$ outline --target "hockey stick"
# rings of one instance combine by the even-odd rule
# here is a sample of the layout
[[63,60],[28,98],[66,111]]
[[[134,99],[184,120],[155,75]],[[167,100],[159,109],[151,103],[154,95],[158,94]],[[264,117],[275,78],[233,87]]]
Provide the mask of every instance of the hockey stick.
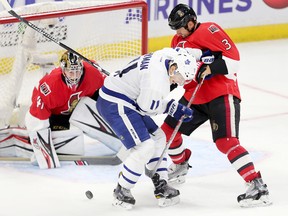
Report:
[[[121,159],[116,155],[114,156],[84,156],[66,155],[59,155],[58,157],[60,161],[69,161],[73,162],[77,165],[118,165],[122,163]],[[30,160],[30,158],[12,157],[0,157],[0,161],[13,161],[18,162],[16,161],[29,162]]]
[[5,9],[7,10],[9,14],[10,14],[16,18],[44,36],[50,40],[54,42],[63,48],[73,53],[97,69],[109,77],[110,73],[104,69],[99,65],[92,61],[88,59],[73,49],[64,44],[60,42],[42,29],[38,27],[32,23],[20,16],[15,12],[7,1],[8,0],[0,0]]
[[[145,173],[148,177],[152,178],[153,176],[156,172],[166,153],[174,139],[182,124],[185,117],[185,115],[183,115],[178,122],[170,138],[166,144],[166,145],[158,161],[153,170],[151,170],[145,169]],[[206,74],[202,79],[201,81],[196,87],[186,107],[189,108],[193,102],[196,95],[196,94],[202,85],[204,81]]]

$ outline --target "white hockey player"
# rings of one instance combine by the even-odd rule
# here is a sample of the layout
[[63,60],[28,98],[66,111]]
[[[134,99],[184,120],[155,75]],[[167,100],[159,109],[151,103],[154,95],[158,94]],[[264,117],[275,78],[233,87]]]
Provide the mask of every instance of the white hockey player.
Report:
[[37,88],[34,88],[32,98],[32,104],[26,116],[25,122],[36,159],[40,168],[54,168],[60,166],[57,154],[84,155],[84,140],[83,131],[87,134],[103,143],[107,143],[108,147],[112,149],[117,153],[122,143],[116,137],[114,133],[98,114],[95,105],[95,100],[98,96],[98,90],[103,84],[105,77],[98,70],[82,60],[71,52],[65,52],[62,56],[60,62],[60,67],[56,68],[40,80]]
[[[170,83],[176,83],[181,85],[193,79],[197,68],[195,58],[184,50],[178,50],[179,52],[171,48],[166,48],[161,50],[141,56],[130,62],[127,66],[111,75],[105,79],[104,85],[99,92],[99,97],[96,105],[99,113],[115,132],[126,148],[130,150],[130,154],[124,162],[114,194],[114,198],[113,205],[129,209],[135,204],[135,200],[130,191],[134,187],[145,168],[151,171],[155,166],[165,147],[166,138],[163,132],[150,117],[159,114],[166,113],[178,119],[185,115],[184,121],[189,121],[192,117],[192,111],[176,101],[165,99],[168,95],[170,91]],[[155,174],[152,178],[155,189],[154,193],[158,201],[159,206],[166,206],[173,205],[179,202],[179,191],[175,189],[167,184],[167,178],[166,155],[157,169]]]

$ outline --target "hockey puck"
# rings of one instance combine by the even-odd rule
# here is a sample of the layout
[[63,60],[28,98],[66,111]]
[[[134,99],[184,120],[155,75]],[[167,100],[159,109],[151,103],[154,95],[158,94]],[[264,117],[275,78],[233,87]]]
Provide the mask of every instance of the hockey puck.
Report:
[[93,197],[93,193],[89,190],[85,192],[85,194],[88,199],[92,199]]

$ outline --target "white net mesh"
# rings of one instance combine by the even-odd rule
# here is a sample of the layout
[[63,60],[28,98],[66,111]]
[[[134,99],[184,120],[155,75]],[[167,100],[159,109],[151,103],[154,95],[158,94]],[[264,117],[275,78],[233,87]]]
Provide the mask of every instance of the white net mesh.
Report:
[[[134,7],[131,3],[137,1],[106,1],[102,1],[56,2],[29,5],[21,8],[14,8],[15,12],[25,18],[29,19],[31,23],[42,29],[58,41],[70,47],[89,59],[95,59],[106,71],[111,71],[125,64],[132,58],[141,54],[143,45],[148,42],[142,40],[143,31],[147,31],[147,29],[142,29],[142,8],[138,5]],[[45,37],[33,29],[20,22],[16,22],[15,18],[11,17],[7,11],[0,12],[0,46],[1,50],[0,55],[0,128],[5,124],[23,124],[23,117],[30,104],[30,100],[33,88],[42,76],[56,66],[59,66],[59,58],[65,50],[61,46]],[[119,2],[123,5],[129,3],[129,7],[125,7],[119,6]],[[47,19],[47,15],[56,14],[51,18]],[[105,4],[105,9],[97,6]]]

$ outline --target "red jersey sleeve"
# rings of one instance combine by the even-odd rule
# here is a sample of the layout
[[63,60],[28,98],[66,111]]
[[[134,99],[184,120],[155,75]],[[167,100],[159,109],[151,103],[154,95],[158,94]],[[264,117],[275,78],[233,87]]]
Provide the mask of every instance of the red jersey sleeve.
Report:
[[[31,115],[41,120],[45,120],[49,118],[51,115],[51,109],[46,105],[48,105],[46,101],[45,103],[45,99],[43,96],[44,96],[42,91],[41,93],[41,88],[43,88],[47,87],[45,83],[46,82],[42,83],[41,80],[38,88],[35,87],[32,94],[32,103],[29,110]],[[44,100],[42,99],[44,98]]]

